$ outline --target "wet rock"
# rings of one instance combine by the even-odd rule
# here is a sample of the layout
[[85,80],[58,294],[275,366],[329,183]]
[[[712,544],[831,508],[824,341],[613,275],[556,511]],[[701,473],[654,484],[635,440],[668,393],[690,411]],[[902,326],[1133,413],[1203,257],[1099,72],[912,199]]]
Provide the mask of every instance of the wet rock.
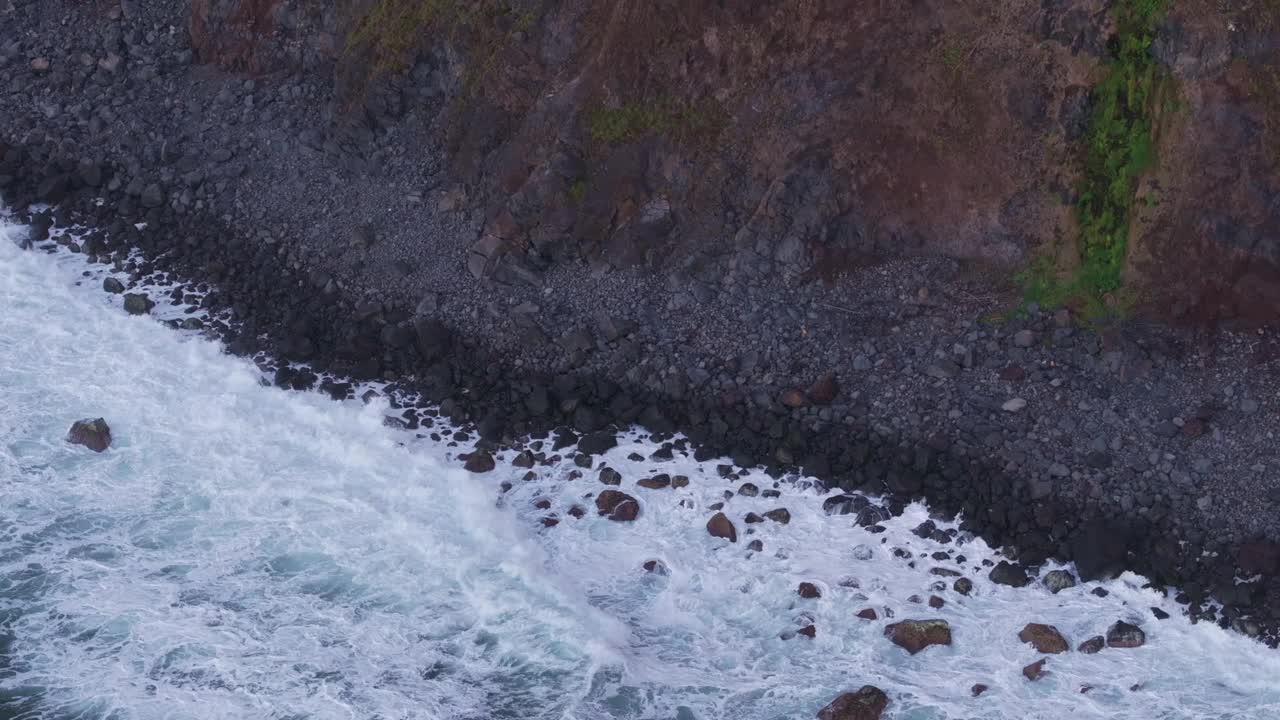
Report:
[[1030,579],[1024,569],[1020,566],[1004,561],[1000,561],[991,571],[988,576],[991,581],[998,584],[1019,588],[1023,587],[1029,583]]
[[818,720],[880,720],[889,702],[884,692],[873,686],[868,685],[855,692],[845,693],[836,698],[829,704],[818,712],[817,716]]
[[1070,572],[1063,570],[1055,570],[1047,573],[1043,580],[1043,584],[1053,593],[1056,594],[1062,590],[1076,586],[1077,583],[1075,578]]
[[937,595],[931,595],[928,601],[929,606],[934,609],[941,609],[945,604],[945,600]]
[[125,290],[125,285],[119,280],[112,277],[106,277],[103,281],[103,291],[114,294],[122,294]]
[[968,596],[972,592],[973,584],[970,579],[961,577],[955,580],[953,584],[953,590],[961,595]]
[[790,388],[783,391],[779,397],[779,401],[785,406],[791,408],[802,408],[806,403],[805,395],[801,390],[794,388]]
[[1158,620],[1164,620],[1169,619],[1170,615],[1159,607],[1151,607],[1152,615]]
[[496,466],[495,460],[491,454],[480,449],[469,454],[465,459],[464,469],[473,473],[485,473],[494,470]]
[[662,576],[666,576],[669,575],[669,571],[665,564],[659,560],[649,560],[644,562],[642,567],[646,572]]
[[588,434],[581,439],[578,444],[579,451],[588,455],[597,455],[602,454],[618,445],[615,433],[608,431],[599,431]]
[[816,638],[816,626],[811,624],[804,627],[797,631],[798,634],[807,637],[812,638]]
[[758,539],[754,539],[747,546],[749,550],[757,552],[762,552],[764,548],[762,540]]
[[1037,681],[1047,674],[1044,668],[1047,663],[1047,659],[1042,659],[1034,663],[1025,666],[1022,671],[1024,676],[1030,681]]
[[726,539],[732,543],[736,543],[737,536],[735,527],[725,514],[721,512],[715,514],[708,522],[706,526],[708,533],[714,537]]
[[807,599],[815,599],[821,597],[821,593],[818,587],[812,583],[808,582],[801,582],[798,587],[797,591],[800,597]]
[[1118,621],[1109,628],[1106,635],[1107,646],[1111,648],[1119,648],[1124,649],[1142,647],[1145,643],[1145,633],[1141,628],[1123,621]]
[[976,683],[971,688],[971,693],[972,697],[977,697],[981,695],[990,688],[986,684]]
[[639,516],[639,504],[635,498],[620,491],[610,489],[602,491],[596,500],[598,514],[605,516],[612,521],[625,522],[633,521]]
[[1054,626],[1035,623],[1029,623],[1019,632],[1018,637],[1020,641],[1031,644],[1039,652],[1043,654],[1057,654],[1069,651],[1069,645],[1066,640]]
[[759,490],[757,486],[751,483],[745,483],[737,489],[738,494],[747,497],[754,497],[759,494]]
[[138,293],[130,293],[124,295],[123,307],[131,315],[137,315],[148,314],[154,308],[155,304],[147,295]]
[[579,519],[585,517],[587,511],[582,506],[574,504],[567,512],[572,518]]
[[622,478],[621,474],[617,471],[607,466],[600,469],[598,479],[603,484],[616,486],[621,484]]
[[820,378],[809,388],[808,395],[809,399],[815,404],[820,405],[828,405],[832,403],[839,393],[840,388],[834,373],[827,373]]
[[66,442],[84,446],[95,452],[102,453],[110,446],[112,439],[110,428],[103,418],[85,419],[76,421],[71,427],[66,438]]
[[680,488],[687,487],[690,481],[687,475],[676,475],[671,477],[671,488]]
[[533,454],[527,450],[518,453],[511,463],[515,467],[524,469],[533,468],[535,461]]
[[874,621],[878,619],[878,616],[875,610],[871,608],[865,608],[856,613],[856,617],[866,620]]
[[1102,636],[1095,636],[1083,642],[1077,647],[1077,651],[1084,654],[1095,654],[1101,651],[1106,645],[1106,639]]
[[764,517],[775,522],[782,524],[789,524],[791,518],[789,511],[785,508],[778,508],[764,513]]
[[661,474],[651,477],[642,479],[637,482],[638,486],[648,489],[664,489],[669,487],[671,483],[670,476],[665,474]]
[[949,646],[952,640],[951,631],[949,625],[945,620],[935,619],[927,620],[907,620],[885,626],[884,635],[893,643],[905,649],[912,655],[916,654],[930,646],[939,645]]

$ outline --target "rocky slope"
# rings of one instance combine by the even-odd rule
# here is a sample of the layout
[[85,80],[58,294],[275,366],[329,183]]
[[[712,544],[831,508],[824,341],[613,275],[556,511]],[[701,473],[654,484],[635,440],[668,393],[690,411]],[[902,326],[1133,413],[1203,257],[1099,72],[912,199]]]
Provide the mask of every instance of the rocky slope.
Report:
[[[1280,623],[1276,343],[1270,331],[1176,329],[1133,320],[1092,331],[1048,307],[999,323],[977,322],[1017,303],[1010,275],[1040,253],[1078,264],[1078,158],[1116,27],[1104,3],[849,3],[662,3],[541,3],[200,1],[196,2],[0,1],[0,187],[16,209],[38,201],[56,206],[31,217],[38,245],[54,221],[93,228],[76,250],[144,276],[167,271],[213,288],[201,301],[231,318],[217,328],[236,352],[260,352],[357,377],[381,377],[415,387],[491,445],[567,425],[588,436],[636,420],[659,432],[684,431],[703,449],[784,474],[798,468],[842,486],[903,499],[924,494],[1033,566],[1051,556],[1073,559],[1091,576],[1130,566],[1183,589],[1196,614],[1275,640]],[[1203,321],[1272,318],[1270,170],[1266,119],[1270,26],[1263,10],[1186,1],[1162,14],[1152,51],[1178,91],[1152,112],[1156,152],[1137,186],[1124,264],[1129,288],[1162,314]],[[309,388],[316,378],[280,366],[280,385]],[[407,426],[429,425],[434,409],[403,408]]]

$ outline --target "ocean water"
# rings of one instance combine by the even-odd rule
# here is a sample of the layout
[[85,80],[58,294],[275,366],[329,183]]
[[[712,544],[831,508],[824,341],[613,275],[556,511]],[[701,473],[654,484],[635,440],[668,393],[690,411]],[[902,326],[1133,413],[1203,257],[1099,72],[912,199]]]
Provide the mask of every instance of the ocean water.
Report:
[[[990,584],[980,563],[1000,558],[980,541],[963,537],[943,546],[910,533],[929,513],[917,504],[877,535],[856,526],[851,516],[825,516],[822,491],[807,482],[782,483],[780,498],[734,496],[725,507],[739,529],[737,545],[711,538],[704,529],[710,506],[743,481],[774,488],[764,474],[730,482],[717,476],[714,462],[629,460],[656,447],[634,432],[604,458],[643,505],[638,521],[621,525],[596,516],[592,497],[605,487],[570,462],[537,468],[532,481],[504,455],[494,472],[477,476],[460,471],[456,448],[383,426],[384,401],[336,403],[317,393],[291,393],[265,386],[253,363],[224,354],[215,342],[122,312],[120,298],[101,292],[101,272],[68,252],[19,251],[0,218],[0,717],[150,719],[677,718],[681,720],[810,718],[837,694],[872,683],[890,695],[887,718],[923,720],[1062,718],[1244,719],[1280,717],[1280,654],[1240,636],[1182,618],[1177,607],[1132,575],[1051,594],[1038,583],[1021,591]],[[1144,648],[1051,656],[1046,678],[1030,683],[1020,668],[1042,657],[1015,636],[1028,621],[1053,624],[1075,645],[1121,619],[1141,624],[1148,636]],[[896,619],[941,617],[953,626],[954,643],[911,656],[882,637],[886,610]],[[71,421],[99,415],[111,423],[115,444],[101,456],[63,442]],[[975,584],[971,597],[931,589],[934,566],[963,570]],[[657,472],[688,475],[687,488],[646,491],[634,482]],[[744,514],[786,506],[791,522],[744,525]],[[910,601],[932,593],[947,600],[940,610]],[[801,581],[817,584],[821,599],[799,598]],[[966,564],[926,557],[941,550],[966,556]],[[647,560],[661,560],[669,574],[645,573]],[[855,617],[865,606],[878,610],[878,622]],[[975,682],[991,686],[981,698],[970,697]],[[816,638],[794,635],[812,623]],[[1174,617],[1156,621],[1152,606]]]

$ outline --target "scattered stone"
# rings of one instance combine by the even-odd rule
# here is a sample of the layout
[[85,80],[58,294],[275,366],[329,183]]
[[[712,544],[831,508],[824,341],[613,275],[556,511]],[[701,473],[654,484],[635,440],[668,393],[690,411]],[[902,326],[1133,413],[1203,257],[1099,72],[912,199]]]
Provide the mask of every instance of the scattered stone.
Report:
[[671,477],[671,488],[680,488],[687,487],[690,482],[689,476],[681,475],[676,475]]
[[1030,681],[1036,681],[1042,678],[1046,673],[1044,668],[1047,663],[1047,658],[1023,667],[1023,675]]
[[737,489],[737,494],[747,497],[754,497],[758,495],[759,491],[757,486],[751,483],[745,483]]
[[1137,626],[1119,620],[1109,628],[1106,635],[1107,646],[1111,648],[1137,648],[1145,644],[1145,632]]
[[931,595],[928,601],[929,606],[934,609],[940,609],[944,607],[945,603],[944,599],[936,595]]
[[472,473],[480,474],[489,472],[494,470],[496,466],[495,460],[490,453],[480,450],[476,450],[469,454],[465,460],[464,469]]
[[749,550],[757,552],[762,552],[764,548],[762,540],[758,539],[754,539],[747,546]]
[[1023,329],[1014,334],[1013,340],[1016,347],[1023,348],[1028,348],[1035,344],[1035,335],[1031,330]]
[[865,608],[856,613],[856,617],[866,620],[873,621],[877,620],[878,616],[875,610],[871,608]]
[[800,629],[797,634],[811,638],[816,638],[816,626],[810,624]]
[[71,427],[66,438],[67,442],[83,446],[97,453],[103,452],[110,446],[112,439],[110,428],[103,418],[85,419],[76,421]]
[[937,645],[950,646],[952,639],[951,631],[949,625],[945,620],[935,619],[928,620],[907,620],[885,626],[884,634],[895,644],[905,649],[912,655],[916,654],[930,646]]
[[990,688],[987,685],[979,683],[973,685],[971,689],[971,693],[972,697],[977,697],[981,695]]
[[879,720],[890,702],[884,692],[873,686],[868,685],[855,692],[845,693],[836,698],[828,705],[819,711],[817,715],[818,720]]
[[535,459],[532,453],[527,450],[524,450],[517,454],[510,463],[515,467],[524,469],[528,469],[533,467],[535,463]]
[[125,290],[125,285],[119,280],[112,277],[106,277],[103,281],[103,290],[109,293],[116,294],[122,294]]
[[669,487],[671,483],[670,476],[665,474],[660,474],[652,477],[642,479],[637,482],[638,486],[648,489],[664,489]]
[[1043,654],[1057,654],[1069,651],[1069,645],[1067,641],[1055,627],[1050,625],[1034,623],[1029,623],[1017,634],[1020,641],[1031,644],[1039,652]]
[[1169,619],[1170,615],[1166,612],[1160,608],[1156,607],[1150,607],[1154,617],[1158,620],[1164,620]]
[[737,536],[735,527],[724,513],[718,512],[709,520],[706,526],[708,533],[714,537],[726,539],[732,543],[736,543]]
[[1025,399],[1019,397],[1015,397],[1003,403],[1001,407],[1005,412],[1012,413],[1016,413],[1021,411],[1026,408],[1028,403]]
[[792,408],[802,408],[806,403],[805,395],[801,390],[794,388],[790,388],[783,391],[778,400],[787,407]]
[[807,599],[815,599],[821,597],[821,593],[818,587],[812,583],[808,582],[801,582],[798,587],[798,593],[800,597]]
[[953,584],[953,590],[961,595],[968,596],[972,592],[973,584],[970,579],[961,577],[955,580]]
[[639,516],[639,504],[635,498],[620,491],[610,489],[600,493],[596,500],[596,504],[599,515],[607,516],[610,520],[622,522],[634,521]]
[[616,486],[621,484],[622,480],[622,475],[617,471],[607,466],[602,468],[599,473],[599,481],[606,485]]
[[814,404],[821,405],[830,405],[835,399],[839,393],[840,388],[834,373],[826,373],[815,382],[810,388],[808,392],[808,397]]
[[1065,589],[1073,587],[1077,585],[1076,578],[1070,572],[1063,570],[1056,570],[1048,572],[1042,582],[1054,595]]

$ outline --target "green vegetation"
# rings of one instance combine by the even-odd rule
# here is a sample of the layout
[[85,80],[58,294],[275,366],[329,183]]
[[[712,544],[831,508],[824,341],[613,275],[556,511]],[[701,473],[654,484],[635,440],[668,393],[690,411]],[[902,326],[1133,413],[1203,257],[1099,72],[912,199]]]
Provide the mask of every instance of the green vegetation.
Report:
[[629,142],[651,134],[668,136],[681,140],[717,134],[729,123],[727,115],[721,106],[713,100],[690,102],[672,99],[664,96],[648,103],[626,103],[616,107],[597,105],[587,112],[587,130],[594,141],[605,143]]
[[469,31],[473,53],[479,56],[470,65],[464,83],[470,90],[494,65],[499,55],[514,35],[529,28],[536,17],[531,13],[520,13],[506,0],[378,0],[353,26],[346,39],[345,52],[349,54],[366,51],[371,55],[370,69],[372,74],[402,71],[408,66],[413,54],[433,32],[435,38],[456,39],[462,31]]
[[1049,306],[1072,302],[1084,305],[1086,315],[1104,312],[1104,297],[1116,298],[1121,285],[1132,211],[1139,178],[1154,160],[1152,115],[1159,107],[1155,99],[1164,77],[1150,50],[1155,24],[1168,0],[1121,0],[1112,9],[1118,30],[1112,58],[1100,83],[1094,88],[1089,128],[1082,142],[1081,176],[1077,214],[1080,230],[1080,259],[1072,278],[1060,278],[1051,258],[1039,258],[1021,276],[1028,300]]
[[581,203],[585,197],[588,187],[586,178],[580,178],[573,181],[568,188],[568,196],[571,202],[575,204]]

